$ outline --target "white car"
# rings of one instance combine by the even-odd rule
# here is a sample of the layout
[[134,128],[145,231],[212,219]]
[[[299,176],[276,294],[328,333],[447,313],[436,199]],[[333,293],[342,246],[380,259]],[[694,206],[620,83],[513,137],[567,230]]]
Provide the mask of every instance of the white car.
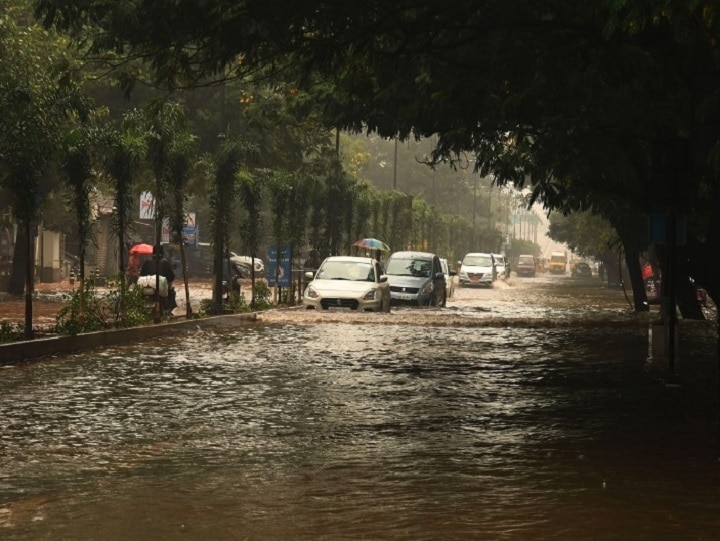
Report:
[[445,277],[446,287],[446,298],[453,298],[454,294],[454,277],[457,273],[453,270],[450,270],[447,259],[443,258],[440,258],[441,267],[443,271]]
[[490,255],[492,255],[495,265],[496,271],[496,275],[501,278],[507,278],[507,267],[505,257],[504,255],[494,253]]
[[243,278],[250,278],[251,274],[250,269],[254,266],[256,278],[257,277],[261,276],[265,270],[264,262],[259,258],[255,257],[254,260],[249,256],[244,256],[238,255],[234,252],[230,252],[230,261],[240,266]]
[[305,276],[310,280],[303,294],[303,306],[307,309],[343,309],[390,312],[390,289],[387,276],[383,273],[381,264],[376,260],[368,257],[338,256],[331,256],[326,258],[315,273],[307,272]]
[[497,276],[496,270],[491,253],[467,253],[463,259],[459,274],[459,281],[461,286],[479,286],[492,287],[493,283]]

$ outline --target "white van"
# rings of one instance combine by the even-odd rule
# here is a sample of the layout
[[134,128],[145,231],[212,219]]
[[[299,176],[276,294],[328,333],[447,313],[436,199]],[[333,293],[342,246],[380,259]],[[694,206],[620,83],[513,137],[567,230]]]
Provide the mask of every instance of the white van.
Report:
[[497,272],[495,266],[492,254],[488,253],[469,253],[463,258],[459,274],[459,278],[460,286],[479,286],[492,287],[493,283],[497,276]]

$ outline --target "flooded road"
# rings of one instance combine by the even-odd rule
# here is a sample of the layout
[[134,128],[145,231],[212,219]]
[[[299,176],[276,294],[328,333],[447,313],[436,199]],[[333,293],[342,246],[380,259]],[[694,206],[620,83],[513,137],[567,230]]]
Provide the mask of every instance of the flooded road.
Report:
[[491,289],[460,289],[445,309],[398,308],[386,315],[280,310],[262,314],[262,322],[220,332],[196,332],[141,345],[126,346],[0,369],[0,537],[5,540],[78,539],[348,540],[583,539],[717,539],[720,535],[720,467],[717,461],[717,366],[714,331],[703,325],[683,328],[677,385],[664,385],[665,363],[648,358],[648,316],[632,315],[622,291],[601,288],[599,282],[540,276],[536,279],[512,279]]

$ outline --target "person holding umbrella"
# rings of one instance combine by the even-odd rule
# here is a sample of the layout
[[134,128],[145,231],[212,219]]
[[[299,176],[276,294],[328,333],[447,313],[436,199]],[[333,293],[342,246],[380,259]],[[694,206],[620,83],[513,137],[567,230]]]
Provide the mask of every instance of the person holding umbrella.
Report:
[[375,258],[380,264],[381,268],[384,274],[384,269],[382,264],[381,255],[382,251],[388,252],[392,249],[384,242],[374,238],[365,238],[354,242],[353,246],[366,249],[375,252]]
[[172,283],[176,277],[171,264],[164,256],[162,246],[157,246],[157,252],[153,257],[146,260],[142,265],[140,272],[140,276],[151,276],[157,274],[164,277],[167,281],[168,288],[168,292],[166,309],[170,311],[177,307],[175,296],[175,290]]
[[128,284],[133,285],[137,283],[140,273],[140,261],[138,255],[134,253],[130,253],[128,261],[127,273],[128,277]]

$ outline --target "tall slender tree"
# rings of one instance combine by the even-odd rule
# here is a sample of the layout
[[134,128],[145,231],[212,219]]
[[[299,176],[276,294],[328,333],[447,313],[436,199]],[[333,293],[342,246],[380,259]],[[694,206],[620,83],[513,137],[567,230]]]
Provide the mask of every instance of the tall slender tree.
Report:
[[135,207],[133,203],[133,187],[140,173],[147,151],[147,139],[145,129],[144,118],[141,111],[136,108],[124,114],[119,129],[109,128],[106,132],[104,138],[104,170],[110,178],[115,194],[115,202],[114,227],[118,243],[119,265],[118,269],[121,292],[120,299],[121,305],[120,309],[122,318],[124,318],[126,294],[127,290],[126,261],[128,248],[126,240],[130,232],[131,221],[131,212]]

